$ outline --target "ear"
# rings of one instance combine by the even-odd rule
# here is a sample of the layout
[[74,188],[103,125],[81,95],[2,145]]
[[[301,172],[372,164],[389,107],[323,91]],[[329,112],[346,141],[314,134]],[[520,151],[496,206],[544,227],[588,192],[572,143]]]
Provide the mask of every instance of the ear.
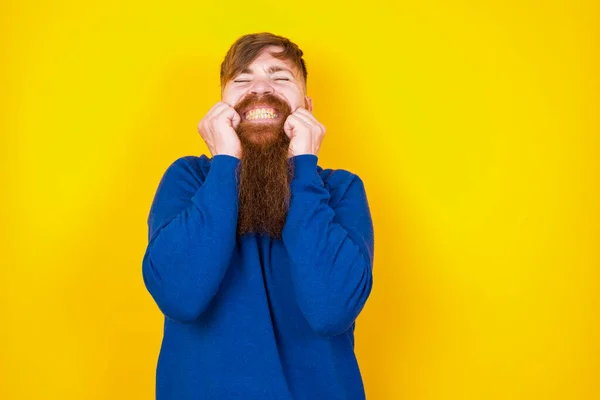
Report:
[[312,112],[313,107],[312,106],[312,100],[309,96],[305,96],[306,109],[310,112]]

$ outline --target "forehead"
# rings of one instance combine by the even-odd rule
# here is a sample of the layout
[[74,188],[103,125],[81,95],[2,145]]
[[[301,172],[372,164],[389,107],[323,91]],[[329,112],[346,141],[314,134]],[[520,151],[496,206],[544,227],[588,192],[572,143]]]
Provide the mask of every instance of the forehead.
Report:
[[276,53],[280,52],[284,49],[279,46],[269,46],[264,48],[248,67],[252,71],[257,73],[257,69],[265,69],[274,66],[290,69],[294,75],[297,73],[295,66],[288,60],[286,59],[279,59],[273,56],[269,53],[273,52]]

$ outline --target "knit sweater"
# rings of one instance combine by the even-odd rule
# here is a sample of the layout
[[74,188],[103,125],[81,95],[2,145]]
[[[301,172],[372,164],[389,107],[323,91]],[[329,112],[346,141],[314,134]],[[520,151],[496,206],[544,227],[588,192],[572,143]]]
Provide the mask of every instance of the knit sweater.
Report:
[[324,169],[317,165],[318,157],[309,153],[289,158],[293,166],[290,204],[281,239],[255,234],[240,236],[236,234],[238,211],[238,158],[229,155],[181,157],[170,165],[160,180],[148,217],[148,243],[142,262],[143,282],[164,317],[164,332],[156,369],[156,398],[160,400],[172,399],[322,400],[352,400],[365,399],[365,391],[354,349],[355,320],[365,305],[373,285],[374,230],[363,182],[357,175],[345,170]]

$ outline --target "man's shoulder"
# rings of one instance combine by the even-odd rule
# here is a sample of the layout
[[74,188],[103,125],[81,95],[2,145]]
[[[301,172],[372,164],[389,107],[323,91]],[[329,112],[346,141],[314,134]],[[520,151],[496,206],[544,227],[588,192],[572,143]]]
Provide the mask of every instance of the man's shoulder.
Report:
[[360,180],[359,174],[352,170],[340,167],[334,168],[323,168],[321,165],[317,164],[317,171],[323,181],[328,183],[333,186],[346,183],[349,183],[355,180]]
[[205,154],[198,155],[187,155],[179,157],[175,162],[184,163],[190,165],[191,167],[203,169],[209,167],[212,159]]
[[163,180],[189,180],[197,184],[201,184],[204,180],[210,167],[211,159],[203,154],[199,156],[189,155],[181,156],[171,162],[166,171]]
[[355,173],[349,170],[342,168],[323,168],[317,165],[317,171],[323,182],[325,187],[330,193],[333,199],[343,195],[354,181],[358,181],[362,184],[361,178]]

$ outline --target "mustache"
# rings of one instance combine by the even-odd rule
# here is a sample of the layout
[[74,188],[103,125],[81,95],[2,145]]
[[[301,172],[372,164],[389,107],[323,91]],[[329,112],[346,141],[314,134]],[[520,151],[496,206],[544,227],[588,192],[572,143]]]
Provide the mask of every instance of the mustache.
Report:
[[243,118],[243,114],[249,109],[260,104],[261,106],[274,108],[280,116],[286,117],[291,114],[291,107],[286,101],[273,94],[268,93],[260,96],[254,93],[250,93],[242,98],[234,107],[235,111]]

